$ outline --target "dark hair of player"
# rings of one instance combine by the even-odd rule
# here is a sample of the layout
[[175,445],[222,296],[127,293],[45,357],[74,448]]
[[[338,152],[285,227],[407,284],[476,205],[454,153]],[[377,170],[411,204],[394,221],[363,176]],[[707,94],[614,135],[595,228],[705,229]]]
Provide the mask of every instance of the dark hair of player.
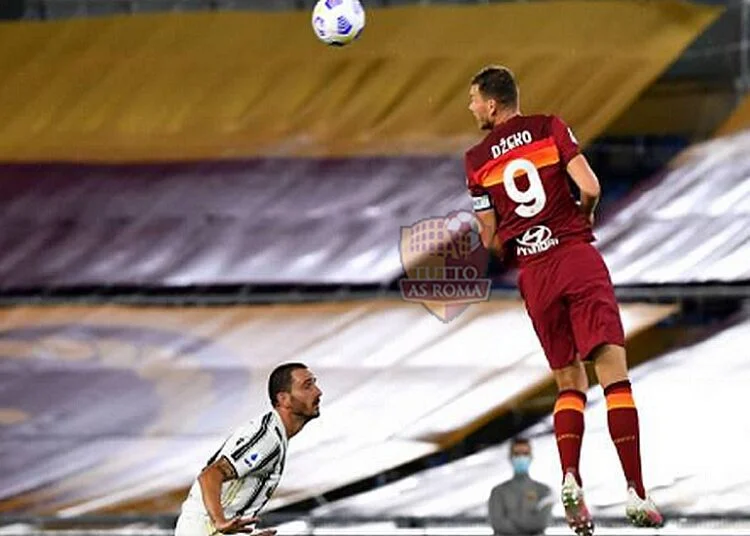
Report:
[[471,82],[471,85],[477,85],[482,96],[486,99],[493,99],[497,102],[499,106],[507,108],[516,108],[518,101],[518,88],[513,74],[508,68],[501,66],[488,66],[475,75]]
[[291,392],[292,382],[292,371],[299,369],[305,369],[309,368],[305,364],[297,362],[287,363],[277,366],[272,372],[269,378],[268,385],[268,392],[271,402],[274,407],[278,406],[277,394],[281,392]]

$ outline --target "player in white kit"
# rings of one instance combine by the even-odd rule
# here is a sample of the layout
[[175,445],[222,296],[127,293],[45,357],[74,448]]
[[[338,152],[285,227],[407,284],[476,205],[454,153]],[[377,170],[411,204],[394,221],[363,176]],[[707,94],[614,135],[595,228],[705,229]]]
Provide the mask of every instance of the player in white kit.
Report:
[[236,430],[209,460],[195,481],[183,505],[176,525],[175,536],[210,536],[218,534],[249,533],[258,536],[271,536],[276,532],[271,529],[255,532],[254,527],[258,520],[257,515],[269,500],[279,483],[284,467],[289,439],[299,432],[307,422],[319,416],[319,404],[322,393],[317,385],[315,375],[302,363],[289,363],[277,367],[269,377],[268,389],[273,409]]

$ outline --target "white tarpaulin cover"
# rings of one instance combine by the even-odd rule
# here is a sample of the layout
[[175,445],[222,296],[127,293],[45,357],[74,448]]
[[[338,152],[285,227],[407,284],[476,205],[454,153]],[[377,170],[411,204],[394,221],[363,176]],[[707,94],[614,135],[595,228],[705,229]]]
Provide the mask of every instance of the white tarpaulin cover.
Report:
[[[550,380],[547,366],[521,304],[496,301],[470,307],[450,324],[443,324],[418,305],[384,301],[317,305],[189,308],[64,306],[6,308],[0,312],[0,509],[29,512],[85,513],[172,491],[180,492],[158,503],[161,511],[176,511],[185,489],[233,428],[268,408],[266,381],[271,368],[284,361],[305,361],[318,376],[323,393],[321,416],[291,441],[287,469],[272,505],[277,506],[333,489],[436,451],[444,434],[453,433],[494,411],[533,385]],[[671,307],[631,304],[623,307],[623,318],[628,334],[648,326],[669,314]]]
[[[750,379],[750,366],[746,349],[750,343],[750,319],[697,344],[677,351],[637,367],[631,374],[641,427],[642,459],[645,483],[663,510],[685,514],[720,514],[746,511],[750,488],[750,464],[746,448],[750,441],[750,423],[744,416],[746,387]],[[507,443],[439,467],[431,469],[380,488],[316,509],[316,514],[381,516],[425,516],[486,515],[486,502],[493,487],[511,476]],[[606,420],[606,405],[599,387],[589,391],[581,470],[588,502],[594,513],[616,515],[624,514],[625,485],[616,452],[609,437]],[[551,417],[530,431],[534,457],[531,476],[551,486],[555,494],[559,492],[561,476]],[[562,509],[558,501],[553,512],[562,517]]]
[[750,130],[695,146],[679,157],[663,177],[656,178],[608,221],[596,230],[598,242],[612,273],[614,283],[618,285],[672,283],[732,282],[750,279]]

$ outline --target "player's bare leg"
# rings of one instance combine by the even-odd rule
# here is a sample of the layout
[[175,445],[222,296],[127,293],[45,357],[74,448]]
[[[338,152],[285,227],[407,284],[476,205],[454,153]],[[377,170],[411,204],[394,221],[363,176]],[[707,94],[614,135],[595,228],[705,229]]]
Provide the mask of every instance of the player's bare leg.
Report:
[[560,369],[553,370],[553,374],[559,391],[568,390],[576,390],[580,392],[586,392],[589,386],[588,378],[583,364],[578,358],[570,365]]
[[594,361],[596,373],[600,383],[604,389],[608,411],[608,424],[611,438],[617,450],[628,487],[628,500],[626,508],[626,515],[633,525],[643,527],[659,527],[663,525],[663,518],[654,503],[646,494],[642,480],[639,435],[638,413],[633,398],[627,370],[626,352],[622,346],[612,345],[602,345],[594,351],[592,357]]
[[586,399],[585,393],[588,388],[588,380],[583,363],[576,359],[571,365],[553,371],[558,387],[558,396],[554,411],[554,427],[563,475],[563,482],[561,495],[569,527],[579,536],[592,536],[594,528],[593,521],[584,500],[579,469],[580,450],[584,429],[584,420],[583,415]]

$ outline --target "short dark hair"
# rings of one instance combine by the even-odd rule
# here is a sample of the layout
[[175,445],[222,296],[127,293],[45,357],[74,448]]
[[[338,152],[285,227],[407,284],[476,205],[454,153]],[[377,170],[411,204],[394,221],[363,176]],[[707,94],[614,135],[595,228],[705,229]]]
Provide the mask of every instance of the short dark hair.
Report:
[[490,98],[495,100],[502,106],[508,108],[515,108],[518,103],[518,88],[513,74],[511,70],[503,66],[489,66],[484,68],[472,78],[471,85],[477,85],[479,91],[484,98]]
[[295,370],[308,368],[305,364],[298,362],[281,364],[274,369],[269,377],[268,386],[268,393],[272,406],[276,407],[278,405],[277,394],[284,392],[290,392],[292,385],[292,372]]
[[528,445],[531,449],[531,444],[529,439],[524,437],[518,436],[516,437],[515,437],[511,440],[510,451],[512,453],[516,445]]

